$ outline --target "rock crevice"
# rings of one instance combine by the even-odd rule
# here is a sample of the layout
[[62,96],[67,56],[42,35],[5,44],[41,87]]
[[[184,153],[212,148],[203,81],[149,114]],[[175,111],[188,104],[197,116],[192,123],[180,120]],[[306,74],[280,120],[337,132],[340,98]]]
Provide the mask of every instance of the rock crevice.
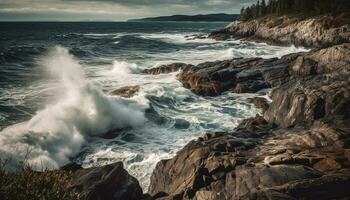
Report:
[[[218,95],[222,92],[235,87],[238,83],[242,84],[250,81],[259,80],[274,88],[270,96],[272,100],[271,104],[258,98],[249,100],[264,110],[263,115],[244,120],[230,133],[209,133],[187,144],[174,158],[159,162],[152,175],[149,193],[156,199],[195,199],[199,200],[242,199],[338,199],[350,198],[350,194],[346,189],[350,184],[350,116],[349,112],[350,102],[350,64],[349,60],[350,50],[350,43],[339,45],[303,53],[293,54],[277,59],[238,59],[206,63],[191,67],[179,73],[179,80],[187,87],[197,94],[204,95]],[[205,89],[203,85],[210,87]]]

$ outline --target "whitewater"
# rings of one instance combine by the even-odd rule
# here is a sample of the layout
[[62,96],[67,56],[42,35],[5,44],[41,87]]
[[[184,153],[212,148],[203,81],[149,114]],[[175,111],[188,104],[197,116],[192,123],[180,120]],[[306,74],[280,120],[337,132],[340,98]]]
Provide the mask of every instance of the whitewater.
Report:
[[[185,89],[177,79],[176,73],[156,75],[142,74],[143,70],[163,64],[177,62],[196,64],[207,61],[230,59],[240,57],[261,57],[265,58],[280,57],[286,54],[308,50],[303,48],[289,47],[279,47],[236,40],[221,42],[208,39],[202,40],[186,40],[186,35],[207,33],[225,25],[218,23],[173,23],[156,26],[145,23],[74,24],[69,26],[63,23],[54,26],[50,24],[42,25],[42,32],[23,32],[7,26],[8,32],[1,32],[0,73],[2,86],[0,90],[0,158],[10,158],[14,167],[18,161],[25,161],[37,170],[54,169],[71,162],[75,162],[86,167],[99,166],[119,161],[123,162],[127,170],[139,180],[143,188],[147,190],[151,173],[158,161],[171,158],[180,149],[191,140],[207,132],[232,130],[244,118],[253,116],[260,111],[247,102],[247,99],[260,94],[235,94],[228,92],[218,97],[200,97]],[[110,92],[121,87],[137,85],[142,89],[133,98],[126,98],[110,95]],[[8,41],[11,37],[17,36],[16,41]]]

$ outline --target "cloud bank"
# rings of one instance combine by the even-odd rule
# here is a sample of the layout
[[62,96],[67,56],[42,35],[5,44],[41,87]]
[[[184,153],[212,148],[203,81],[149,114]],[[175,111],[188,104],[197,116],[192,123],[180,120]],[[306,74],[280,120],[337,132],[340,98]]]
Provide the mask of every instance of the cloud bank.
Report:
[[121,21],[132,18],[178,14],[196,14],[219,13],[239,13],[240,7],[252,4],[256,0],[0,0],[0,18],[2,21],[15,20],[53,21],[70,21],[91,20],[114,21]]

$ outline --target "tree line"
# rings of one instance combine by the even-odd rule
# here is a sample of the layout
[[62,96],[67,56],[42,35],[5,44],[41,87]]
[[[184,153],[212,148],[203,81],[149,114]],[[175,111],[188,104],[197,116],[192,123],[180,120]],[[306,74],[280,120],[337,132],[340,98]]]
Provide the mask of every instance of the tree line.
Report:
[[274,15],[281,16],[279,15],[300,14],[310,15],[331,14],[336,14],[344,12],[350,12],[350,0],[269,0],[268,2],[264,0],[258,0],[257,3],[245,8],[243,7],[241,10],[241,20],[247,20],[254,19],[268,15]]

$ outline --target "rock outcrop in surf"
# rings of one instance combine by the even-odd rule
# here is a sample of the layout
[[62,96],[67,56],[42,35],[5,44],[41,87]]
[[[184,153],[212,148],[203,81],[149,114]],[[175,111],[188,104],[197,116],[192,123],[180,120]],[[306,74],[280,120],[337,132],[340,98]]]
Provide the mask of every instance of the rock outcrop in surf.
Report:
[[[267,105],[256,99],[256,104],[265,110],[264,115],[244,120],[236,129],[229,133],[209,133],[198,139],[190,142],[171,159],[159,162],[151,178],[149,193],[156,199],[300,199],[341,199],[350,196],[349,190],[345,189],[350,187],[350,158],[349,154],[350,128],[350,82],[349,78],[350,72],[350,43],[330,47],[305,53],[299,53],[286,56],[279,59],[239,59],[201,64],[180,73],[179,80],[183,82],[185,77],[189,77],[183,85],[200,95],[217,95],[234,87],[240,80],[246,82],[259,80],[274,88],[271,94],[272,103]],[[210,92],[200,85],[211,86]]]

